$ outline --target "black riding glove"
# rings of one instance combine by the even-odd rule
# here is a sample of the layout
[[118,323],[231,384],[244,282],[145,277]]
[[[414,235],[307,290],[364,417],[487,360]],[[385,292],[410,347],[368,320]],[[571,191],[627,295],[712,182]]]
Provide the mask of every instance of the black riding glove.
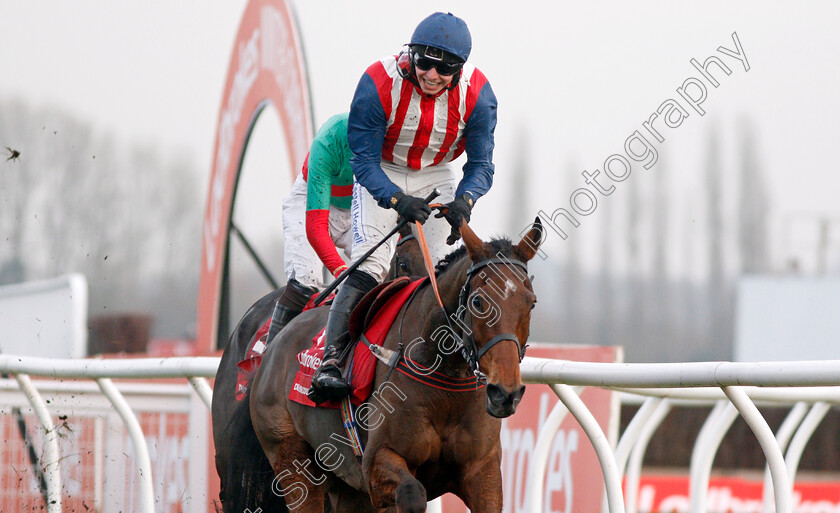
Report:
[[461,225],[462,219],[468,223],[470,219],[471,210],[473,206],[473,200],[467,193],[443,206],[447,209],[438,213],[435,217],[438,218],[444,217],[452,227],[451,233],[445,242],[449,245],[454,244],[460,237],[460,233],[459,229]]
[[428,218],[431,213],[431,209],[429,205],[423,198],[407,195],[401,192],[397,192],[392,197],[390,201],[392,207],[405,219],[409,222],[417,221],[423,224]]

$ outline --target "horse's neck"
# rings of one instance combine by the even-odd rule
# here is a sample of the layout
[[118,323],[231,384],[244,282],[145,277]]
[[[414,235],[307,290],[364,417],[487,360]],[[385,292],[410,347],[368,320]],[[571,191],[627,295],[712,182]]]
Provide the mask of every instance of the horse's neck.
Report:
[[[417,301],[408,307],[406,317],[415,321],[422,329],[420,336],[423,340],[423,344],[414,344],[410,356],[415,362],[428,367],[435,366],[437,370],[448,375],[459,377],[472,375],[471,370],[459,351],[446,350],[447,346],[451,346],[452,339],[448,329],[446,334],[437,330],[443,326],[451,326],[458,337],[462,337],[461,326],[454,317],[458,307],[459,293],[466,279],[466,271],[470,264],[469,258],[465,257],[449,265],[453,266],[444,272],[438,282],[439,293],[445,309],[446,315],[438,303],[431,286],[424,287]],[[404,341],[409,343],[416,337]]]
[[442,278],[438,284],[442,302],[450,316],[457,310],[460,292],[467,279],[466,272],[472,262],[467,256],[451,264],[452,268],[447,270],[442,274]]

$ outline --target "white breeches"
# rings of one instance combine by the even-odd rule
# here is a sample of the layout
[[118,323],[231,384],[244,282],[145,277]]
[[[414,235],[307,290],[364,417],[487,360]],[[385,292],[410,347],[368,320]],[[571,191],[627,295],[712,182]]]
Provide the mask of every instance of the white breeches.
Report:
[[[284,252],[284,268],[288,280],[293,278],[304,285],[321,289],[325,288],[324,277],[324,266],[307,239],[305,221],[306,212],[307,184],[301,173],[296,179],[290,194],[283,200],[282,209],[284,237],[285,241]],[[348,253],[352,244],[352,236],[350,211],[330,205],[329,228],[331,238],[337,247]]]
[[[396,226],[398,215],[397,210],[382,208],[364,187],[355,182],[351,209],[353,234],[352,255],[358,258],[362,256]],[[455,176],[449,167],[445,165],[425,168],[418,171],[399,166],[384,161],[380,164],[388,178],[406,194],[424,198],[436,187],[442,193],[432,203],[447,203],[452,201],[457,184]],[[435,219],[436,209],[422,227],[429,246],[430,253],[435,264],[447,254],[453,250],[455,246],[447,246],[445,242],[451,229],[445,218]],[[358,267],[381,282],[387,274],[398,237],[394,235]]]

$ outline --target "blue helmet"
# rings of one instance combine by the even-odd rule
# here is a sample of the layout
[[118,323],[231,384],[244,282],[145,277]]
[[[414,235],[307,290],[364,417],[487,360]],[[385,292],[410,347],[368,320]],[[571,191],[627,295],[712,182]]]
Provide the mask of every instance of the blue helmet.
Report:
[[466,62],[470,54],[472,45],[470,31],[464,21],[450,13],[436,12],[423,20],[416,28],[412,36],[410,45],[424,45],[434,47],[450,53]]

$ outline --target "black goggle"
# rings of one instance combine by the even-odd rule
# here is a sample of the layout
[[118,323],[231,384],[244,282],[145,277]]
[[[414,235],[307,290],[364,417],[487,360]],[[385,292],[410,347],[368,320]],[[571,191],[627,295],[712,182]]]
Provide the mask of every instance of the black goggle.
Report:
[[449,76],[453,75],[462,69],[464,62],[455,59],[447,53],[439,49],[431,47],[426,47],[412,50],[414,66],[423,71],[427,71],[433,68],[441,75]]

